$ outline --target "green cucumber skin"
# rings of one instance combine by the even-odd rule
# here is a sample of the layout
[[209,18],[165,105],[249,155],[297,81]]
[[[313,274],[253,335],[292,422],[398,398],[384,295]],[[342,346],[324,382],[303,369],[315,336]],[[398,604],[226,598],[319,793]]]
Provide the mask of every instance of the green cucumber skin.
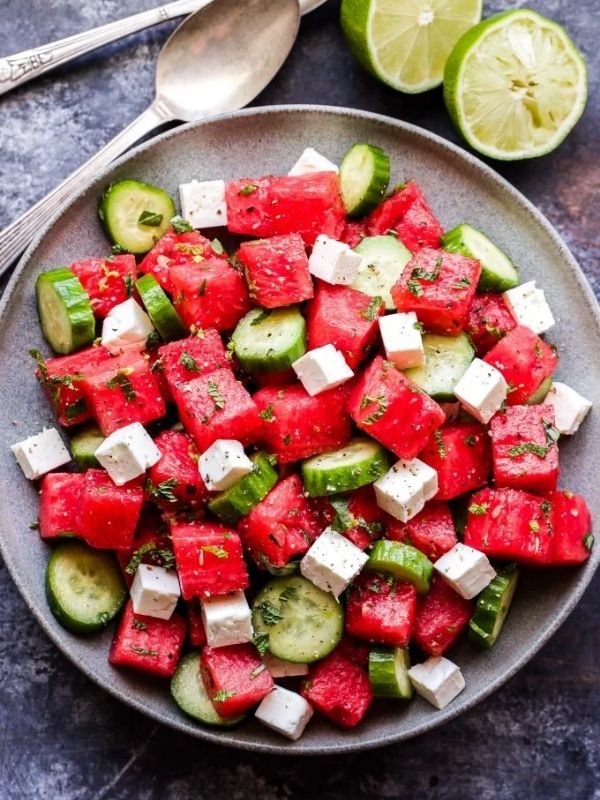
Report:
[[[236,357],[246,373],[269,373],[283,371],[290,368],[293,363],[306,353],[307,332],[305,319],[296,307],[276,309],[266,312],[261,309],[253,309],[241,320],[232,335],[232,340]],[[260,353],[244,343],[248,340],[252,341],[261,336],[261,326],[265,330],[263,323],[272,325],[274,320],[278,324],[296,327],[291,343],[279,352],[274,349]],[[269,313],[264,321],[253,324],[264,313]]]
[[135,285],[151,320],[163,340],[167,342],[185,337],[188,332],[184,324],[166,294],[153,276],[148,274],[138,279]]
[[239,482],[229,489],[215,496],[208,504],[209,510],[222,521],[228,524],[235,524],[248,514],[257,504],[263,500],[275,485],[278,479],[278,474],[271,464],[266,454],[258,453],[250,458],[254,463],[254,468],[252,472],[242,478]]
[[399,579],[413,584],[419,594],[425,594],[429,591],[433,570],[433,564],[424,554],[412,546],[389,540],[382,539],[375,542],[371,551],[366,568],[376,571],[388,573]]
[[473,616],[469,624],[468,636],[471,641],[486,649],[490,649],[496,642],[501,632],[510,608],[518,582],[519,572],[517,564],[511,564],[498,571],[495,577],[483,591],[478,598]]
[[[455,401],[454,388],[464,374],[475,357],[475,350],[467,334],[462,333],[455,337],[448,337],[431,334],[424,334],[423,339],[426,360],[423,366],[404,370],[404,374],[408,377],[434,399],[439,402],[451,402]],[[444,361],[444,353],[453,357],[449,363]]]
[[551,388],[553,381],[553,377],[551,376],[545,379],[536,391],[525,401],[525,405],[534,405],[543,403]]
[[[340,184],[342,199],[348,215],[354,217],[364,216],[377,207],[384,197],[388,187],[390,178],[390,158],[380,147],[363,143],[358,143],[353,146],[344,157],[340,166]],[[348,186],[356,180],[354,173],[356,156],[359,152],[368,154],[370,161],[369,167],[370,171],[368,181],[356,192],[355,186]],[[350,195],[359,195],[351,198]]]
[[304,486],[310,497],[322,497],[354,490],[374,482],[388,471],[390,466],[388,456],[383,448],[379,448],[366,466],[356,466],[347,471],[339,468],[330,470],[318,469],[313,469],[312,465],[320,456],[312,457],[302,463],[301,470]]
[[[171,680],[170,687],[171,695],[179,708],[189,717],[211,727],[233,727],[245,719],[244,715],[232,718],[224,718],[219,715],[205,691],[199,672],[200,660],[200,650],[195,650],[183,656],[180,660]],[[193,682],[196,677],[198,683]]]
[[[95,321],[89,297],[79,279],[69,270],[65,268],[55,270],[40,274],[36,281],[36,292],[38,312],[43,333],[50,346],[58,353],[67,355],[87,345],[91,345],[95,338]],[[58,297],[69,322],[69,332],[68,341],[60,342],[52,334],[49,329],[49,321],[40,296],[46,286],[51,287],[53,291]]]
[[71,452],[78,468],[82,471],[92,468],[99,468],[100,465],[95,456],[95,452],[105,438],[97,426],[92,423],[78,430],[72,437],[70,443]]
[[[137,255],[142,255],[149,251],[160,237],[167,231],[170,225],[170,221],[176,214],[176,206],[171,197],[159,187],[131,179],[124,179],[109,186],[100,201],[98,208],[98,217],[105,232],[112,244],[118,245],[128,252]],[[139,226],[138,238],[135,244],[131,238],[128,242],[117,229],[120,225],[114,212],[118,205],[123,202],[122,194],[127,192],[147,195],[144,201],[140,206],[145,206],[147,210],[155,211],[157,205],[162,205],[157,213],[162,212],[163,220],[159,226],[144,229]]]
[[[374,697],[408,700],[413,697],[413,688],[407,673],[410,666],[410,659],[408,649],[404,648],[384,647],[380,646],[370,649],[368,665],[369,677],[373,691]],[[402,673],[399,680],[396,665],[396,658],[402,658]]]
[[[517,286],[520,280],[517,270],[512,262],[485,234],[466,223],[462,223],[444,234],[442,238],[442,246],[446,251],[463,255],[480,261],[481,267],[481,274],[477,289],[481,292],[489,292],[500,293]],[[477,235],[484,237],[489,242],[490,248],[497,252],[499,259],[504,262],[503,267],[506,274],[501,275],[493,266],[489,266],[479,259],[466,240],[470,235],[471,230]]]

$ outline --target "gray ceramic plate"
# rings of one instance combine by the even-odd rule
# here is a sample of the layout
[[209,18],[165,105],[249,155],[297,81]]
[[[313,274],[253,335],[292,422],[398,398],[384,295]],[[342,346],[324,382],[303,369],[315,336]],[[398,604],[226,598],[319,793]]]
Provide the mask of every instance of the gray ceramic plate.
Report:
[[[89,677],[124,702],[158,720],[198,737],[247,749],[279,753],[325,753],[369,748],[414,736],[444,722],[472,706],[506,681],[541,647],[572,610],[590,580],[600,557],[600,548],[583,568],[549,571],[524,578],[501,639],[491,653],[479,653],[466,642],[453,649],[452,656],[464,671],[467,689],[441,713],[418,698],[406,707],[392,702],[374,706],[357,729],[343,732],[315,717],[300,742],[287,743],[253,721],[233,731],[211,731],[185,718],[169,698],[167,685],[112,668],[106,660],[112,631],[90,638],[78,638],[64,631],[51,616],[44,597],[44,569],[49,549],[29,527],[37,516],[37,489],[23,478],[9,450],[9,445],[53,423],[52,414],[33,377],[28,351],[42,342],[34,302],[35,275],[81,257],[106,255],[107,245],[96,221],[97,198],[110,181],[130,176],[161,185],[177,197],[178,184],[193,177],[204,179],[227,178],[286,172],[305,146],[310,145],[337,161],[355,141],[368,141],[383,147],[392,157],[394,183],[411,176],[420,183],[446,228],[466,220],[486,231],[520,266],[524,279],[537,278],[546,291],[558,321],[551,337],[560,350],[560,376],[600,405],[600,322],[597,304],[585,279],[560,238],[533,206],[484,164],[449,143],[415,127],[386,118],[353,111],[314,107],[282,107],[251,110],[172,131],[133,152],[94,182],[63,211],[24,258],[7,289],[1,307],[0,361],[2,370],[0,409],[0,468],[3,476],[0,498],[1,549],[9,569],[28,606],[57,646]],[[562,484],[585,494],[592,505],[592,513],[600,517],[600,497],[593,468],[600,442],[600,418],[593,412],[576,438],[561,445]]]

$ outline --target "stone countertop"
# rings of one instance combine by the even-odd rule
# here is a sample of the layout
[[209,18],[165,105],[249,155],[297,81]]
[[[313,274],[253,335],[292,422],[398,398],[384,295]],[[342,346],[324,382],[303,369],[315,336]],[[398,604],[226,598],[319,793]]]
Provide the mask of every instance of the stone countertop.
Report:
[[[324,800],[409,797],[413,800],[512,800],[518,797],[579,800],[600,799],[600,751],[598,744],[600,709],[600,620],[595,599],[600,583],[598,575],[573,614],[545,648],[512,680],[476,708],[438,730],[404,743],[353,756],[303,760],[251,754],[217,747],[180,735],[127,708],[91,683],[51,644],[25,607],[4,566],[0,562],[0,594],[4,611],[0,619],[0,799],[9,800],[184,800],[195,798],[290,800],[320,796]],[[4,226],[81,163],[144,108],[152,98],[155,57],[174,23],[168,23],[94,53],[0,99],[0,184],[0,226]],[[600,181],[598,78],[598,0],[537,0],[535,8],[564,24],[587,56],[593,88],[585,117],[559,151],[541,160],[495,166],[536,205],[560,231],[599,295],[600,289],[598,188]],[[255,104],[316,103],[363,108],[407,120],[457,142],[457,135],[446,115],[439,90],[416,97],[401,96],[375,81],[354,63],[343,43],[337,19],[339,0],[333,0],[303,20],[299,40],[286,66]],[[7,55],[153,6],[151,0],[3,0],[0,53]],[[485,15],[524,4],[523,0],[485,2]]]

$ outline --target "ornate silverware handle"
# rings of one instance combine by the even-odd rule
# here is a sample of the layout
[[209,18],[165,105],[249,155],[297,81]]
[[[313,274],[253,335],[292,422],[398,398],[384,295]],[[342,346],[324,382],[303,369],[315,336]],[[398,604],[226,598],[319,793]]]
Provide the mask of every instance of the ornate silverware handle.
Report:
[[75,58],[118,39],[170,19],[189,14],[209,4],[212,0],[176,0],[176,1],[152,10],[140,13],[55,42],[0,59],[0,94],[6,93],[21,84]]
[[5,272],[58,210],[62,204],[75,194],[85,183],[142,137],[173,117],[168,112],[162,111],[160,105],[153,103],[150,107],[92,157],[52,191],[6,228],[0,232],[0,276]]

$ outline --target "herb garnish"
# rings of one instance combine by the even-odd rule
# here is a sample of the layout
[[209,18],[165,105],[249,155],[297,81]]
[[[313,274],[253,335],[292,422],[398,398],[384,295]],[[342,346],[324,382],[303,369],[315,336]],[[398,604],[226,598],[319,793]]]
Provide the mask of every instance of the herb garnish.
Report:
[[225,408],[226,402],[224,397],[220,393],[218,385],[212,381],[208,381],[207,388],[207,392],[209,396],[213,399],[215,406],[216,410],[221,410]]
[[447,457],[447,453],[445,445],[442,434],[440,430],[436,430],[433,435],[435,442],[437,447],[438,453],[441,459],[445,459]]
[[369,415],[362,420],[362,424],[366,425],[370,425],[377,421],[383,417],[388,407],[388,403],[387,399],[384,395],[380,395],[374,398],[366,395],[361,399],[360,408],[363,409],[372,404],[376,404],[376,409]]
[[265,625],[270,626],[274,626],[283,619],[283,615],[280,609],[278,608],[268,600],[264,600],[256,606],[256,609],[259,613]]
[[211,247],[214,252],[218,255],[222,255],[225,251],[225,250],[222,244],[218,238],[216,238],[211,241]]
[[131,273],[127,273],[123,278],[125,286],[127,297],[131,297],[133,293],[134,287],[134,277]]
[[250,183],[243,187],[239,191],[239,195],[244,196],[248,196],[252,194],[260,187],[256,184]]
[[129,378],[127,368],[119,370],[115,376],[108,381],[106,383],[107,388],[112,389],[120,388],[128,401],[132,401],[136,399],[137,395]]
[[179,215],[177,215],[170,220],[170,224],[173,229],[175,233],[180,234],[186,232],[191,232],[194,230],[191,224],[185,220]]
[[382,297],[378,296],[373,296],[366,308],[362,309],[359,313],[359,316],[364,319],[371,322],[375,320],[379,316],[379,312],[383,301]]
[[269,310],[262,309],[252,320],[250,324],[252,326],[256,326],[260,324],[271,315],[271,311]]
[[212,698],[214,702],[223,702],[235,696],[238,694],[234,691],[218,690]]
[[142,560],[146,555],[150,560],[163,566],[167,569],[172,569],[175,565],[174,555],[171,549],[158,546],[155,540],[151,540],[141,545],[133,554],[131,559],[125,568],[125,572],[130,575],[134,575]]
[[177,502],[177,498],[173,492],[173,489],[179,485],[179,481],[175,477],[167,479],[158,484],[154,484],[149,477],[146,481],[145,486],[146,491],[152,496],[157,499],[161,499],[171,503]]
[[154,657],[158,656],[159,654],[157,650],[152,650],[132,645],[130,648],[131,651],[141,656]]
[[196,361],[186,350],[181,355],[179,361],[180,364],[189,371],[194,372],[199,372],[200,370]]
[[147,210],[143,210],[138,219],[138,224],[149,227],[157,227],[161,225],[163,220],[163,215]]
[[229,557],[229,553],[222,547],[218,545],[205,545],[200,548],[204,552],[210,553],[219,559],[226,559]]
[[263,655],[268,651],[269,647],[269,634],[265,633],[254,633],[252,641],[254,645],[260,654]]
[[86,410],[86,400],[82,397],[77,400],[73,403],[66,406],[65,411],[65,415],[67,420],[71,421],[81,414]]
[[268,422],[274,421],[275,417],[272,404],[270,402],[265,409],[258,414],[264,420]]
[[479,504],[473,503],[468,508],[469,513],[478,516],[487,514],[488,509],[488,503]]

